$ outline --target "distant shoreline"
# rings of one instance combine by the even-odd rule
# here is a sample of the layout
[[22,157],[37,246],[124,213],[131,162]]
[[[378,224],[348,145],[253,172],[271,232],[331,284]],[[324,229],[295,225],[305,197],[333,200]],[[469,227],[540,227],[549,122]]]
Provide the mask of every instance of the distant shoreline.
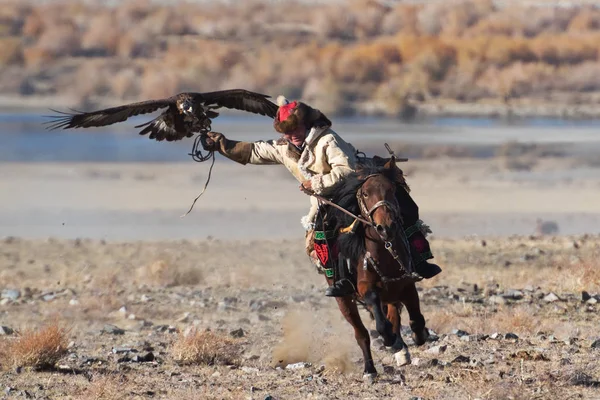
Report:
[[[392,117],[376,111],[369,105],[357,105],[355,113],[335,113],[328,115],[333,118],[356,117],[373,117],[390,120],[396,120],[409,122],[443,117],[470,118],[484,118],[506,120],[532,119],[543,118],[580,121],[600,119],[600,105],[575,105],[551,103],[535,103],[528,99],[516,100],[509,106],[503,104],[485,103],[465,103],[446,101],[414,104],[411,118]],[[47,116],[51,109],[63,110],[80,109],[87,111],[104,108],[135,102],[141,100],[110,98],[94,101],[94,106],[88,107],[77,106],[71,97],[65,96],[21,96],[1,95],[0,100],[0,113],[39,113]],[[237,115],[238,111],[222,109],[221,115]]]

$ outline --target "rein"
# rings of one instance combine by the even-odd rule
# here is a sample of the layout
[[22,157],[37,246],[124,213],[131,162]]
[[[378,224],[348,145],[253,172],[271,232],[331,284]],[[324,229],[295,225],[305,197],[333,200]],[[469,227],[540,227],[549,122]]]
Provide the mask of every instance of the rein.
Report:
[[325,198],[317,194],[312,191],[305,188],[304,186],[300,185],[300,189],[307,194],[314,197],[318,200],[335,208],[341,211],[359,221],[369,226],[375,227],[374,223],[367,220],[356,215],[340,206]]

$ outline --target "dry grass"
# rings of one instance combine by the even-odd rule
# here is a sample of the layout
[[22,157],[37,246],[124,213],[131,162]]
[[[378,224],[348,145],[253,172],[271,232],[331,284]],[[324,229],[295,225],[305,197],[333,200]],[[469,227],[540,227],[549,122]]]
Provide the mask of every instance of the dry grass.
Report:
[[235,365],[239,364],[240,346],[239,342],[225,336],[209,331],[200,331],[195,327],[184,333],[180,333],[177,339],[172,346],[171,353],[174,360],[181,365],[199,364],[210,365]]
[[[241,86],[265,92],[276,90],[291,96],[327,103],[328,96],[338,99],[328,112],[340,114],[366,110],[363,104],[382,102],[391,106],[376,110],[392,116],[400,115],[398,100],[409,94],[428,100],[441,99],[475,102],[493,99],[501,104],[505,97],[528,97],[544,103],[551,92],[588,93],[600,90],[596,81],[599,57],[598,48],[600,12],[585,7],[569,10],[521,6],[495,7],[488,1],[468,0],[447,4],[394,5],[388,8],[376,6],[375,2],[359,1],[334,6],[279,3],[265,5],[260,1],[252,1],[243,6],[188,4],[184,7],[163,6],[145,2],[128,2],[115,9],[69,1],[6,11],[7,18],[13,22],[0,31],[0,41],[6,45],[0,53],[0,64],[31,67],[21,73],[22,82],[29,82],[43,71],[50,76],[32,90],[52,93],[81,91],[77,97],[82,103],[98,97],[128,99],[161,97],[192,87],[220,88]],[[129,71],[114,84],[106,83],[103,74],[115,60],[116,55],[128,63],[119,69]],[[70,68],[56,68],[57,72],[47,72],[49,68],[64,62],[88,67],[74,78]],[[131,68],[145,81],[139,86],[127,82]],[[4,83],[0,77],[0,88],[20,88],[12,74]],[[392,96],[376,89],[393,85]]]
[[41,370],[52,369],[55,365],[67,352],[68,338],[71,330],[54,323],[52,323],[38,330],[30,329],[20,332],[15,340],[4,344],[4,351],[0,353],[3,360],[2,365],[17,367],[30,367],[36,370]]
[[181,267],[175,262],[163,259],[159,259],[149,264],[138,268],[137,273],[138,279],[142,282],[147,284],[164,286],[169,287],[185,285],[195,285],[201,282],[202,278],[201,272],[197,269],[189,267]]

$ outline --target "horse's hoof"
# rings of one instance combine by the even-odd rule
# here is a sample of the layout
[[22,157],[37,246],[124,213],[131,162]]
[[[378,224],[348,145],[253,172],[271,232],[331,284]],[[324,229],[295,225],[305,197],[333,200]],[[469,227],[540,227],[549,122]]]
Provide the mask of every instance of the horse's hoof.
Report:
[[425,327],[420,334],[416,334],[414,331],[412,334],[413,339],[416,346],[420,346],[422,345],[426,342],[429,337],[429,330]]
[[411,359],[410,354],[408,350],[408,348],[403,348],[403,349],[395,353],[394,355],[395,361],[396,359],[397,366],[401,367],[402,366],[408,365],[411,363]]
[[366,383],[370,384],[374,384],[377,376],[377,373],[366,373],[363,375],[363,379]]
[[391,350],[392,350],[395,352],[403,349],[407,347],[405,343],[400,335],[397,335],[395,343],[391,346]]

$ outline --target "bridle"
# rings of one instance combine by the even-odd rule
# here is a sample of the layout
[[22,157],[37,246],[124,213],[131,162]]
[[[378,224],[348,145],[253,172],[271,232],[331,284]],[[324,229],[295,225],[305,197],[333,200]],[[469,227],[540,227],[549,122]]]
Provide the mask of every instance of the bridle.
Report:
[[381,207],[385,207],[392,213],[392,217],[395,221],[400,219],[399,205],[395,198],[393,202],[386,200],[381,200],[375,203],[371,208],[367,208],[367,207],[364,201],[363,188],[364,183],[370,178],[382,175],[383,174],[372,174],[367,176],[364,180],[362,184],[357,191],[356,195],[361,212],[364,217],[368,218],[372,226],[375,227],[376,225],[373,218],[373,215],[377,209]]
[[[384,234],[378,230],[373,217],[376,210],[382,207],[386,207],[392,215],[392,220],[401,222],[400,208],[396,198],[393,202],[386,200],[381,200],[377,202],[369,208],[365,204],[363,192],[363,186],[369,178],[383,175],[381,174],[371,174],[366,177],[356,193],[359,206],[362,216],[368,218],[370,222],[370,226],[374,228],[380,238],[384,243],[385,248],[395,260],[399,267],[400,276],[396,277],[388,277],[379,269],[378,262],[371,255],[369,251],[366,252],[363,261],[363,269],[366,270],[370,264],[380,277],[383,283],[395,282],[404,280],[408,277],[414,279],[418,279],[414,273],[414,269],[412,263],[412,257],[408,257],[408,265],[406,268],[395,249],[392,242],[382,235]],[[399,227],[398,231],[401,239],[406,250],[410,251],[408,240],[403,229]]]

